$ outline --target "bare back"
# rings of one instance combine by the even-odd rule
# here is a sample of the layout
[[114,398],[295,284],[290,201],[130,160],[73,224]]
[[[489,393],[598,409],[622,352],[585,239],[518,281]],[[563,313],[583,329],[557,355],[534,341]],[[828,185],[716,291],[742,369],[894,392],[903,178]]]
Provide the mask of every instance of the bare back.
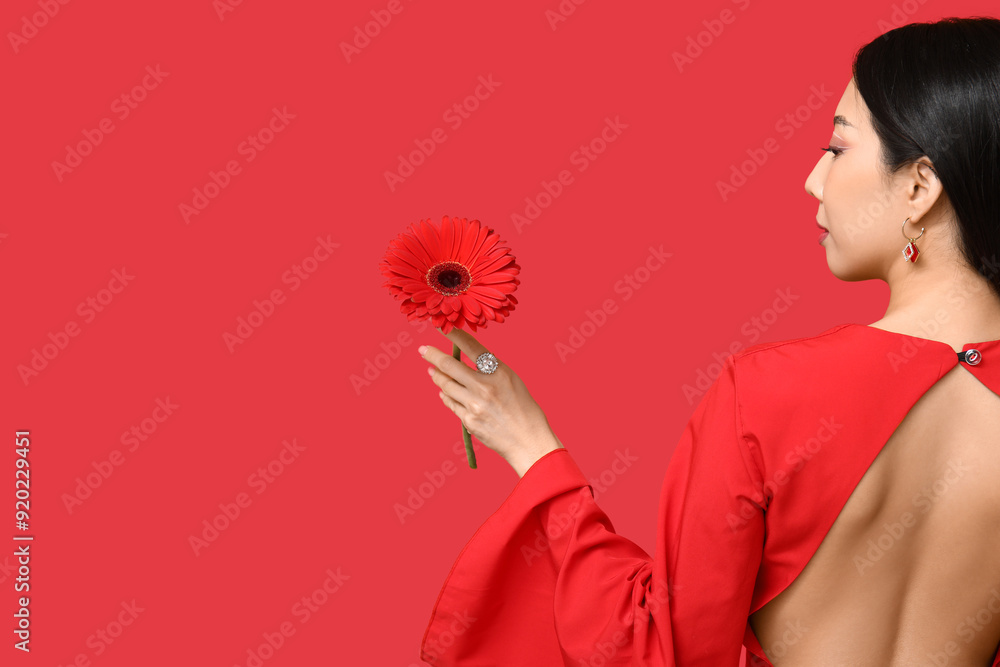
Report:
[[872,666],[883,667],[934,665],[953,667],[990,667],[1000,634],[1000,399],[960,362],[932,386],[904,417],[853,492],[815,554],[794,582],[750,617],[750,624],[774,667]]

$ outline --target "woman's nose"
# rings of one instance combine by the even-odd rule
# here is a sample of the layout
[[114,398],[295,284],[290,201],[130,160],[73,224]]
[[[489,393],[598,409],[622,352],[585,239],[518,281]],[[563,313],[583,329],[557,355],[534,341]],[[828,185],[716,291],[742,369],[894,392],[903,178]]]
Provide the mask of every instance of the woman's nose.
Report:
[[822,202],[823,190],[823,184],[826,175],[825,154],[817,163],[814,168],[805,181],[805,189],[807,193]]

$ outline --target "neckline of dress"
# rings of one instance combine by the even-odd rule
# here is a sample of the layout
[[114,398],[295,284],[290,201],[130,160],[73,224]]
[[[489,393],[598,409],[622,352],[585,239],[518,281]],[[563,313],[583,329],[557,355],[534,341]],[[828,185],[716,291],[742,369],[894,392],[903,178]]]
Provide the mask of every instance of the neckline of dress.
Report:
[[864,329],[883,332],[892,336],[901,337],[925,343],[932,343],[937,345],[946,347],[954,354],[960,354],[970,349],[977,349],[982,346],[1000,344],[1000,339],[987,341],[970,342],[964,343],[961,351],[956,351],[949,343],[939,340],[923,338],[918,336],[883,329],[871,325],[855,323],[850,323],[849,326],[859,327]]

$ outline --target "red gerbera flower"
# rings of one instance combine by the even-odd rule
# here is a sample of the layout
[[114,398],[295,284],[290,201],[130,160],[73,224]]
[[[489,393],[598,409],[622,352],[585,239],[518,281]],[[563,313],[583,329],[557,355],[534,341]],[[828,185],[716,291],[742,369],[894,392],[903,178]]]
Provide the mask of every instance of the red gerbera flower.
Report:
[[453,328],[468,328],[474,331],[491,320],[502,323],[518,302],[512,294],[520,282],[517,275],[521,269],[495,231],[482,225],[479,221],[443,216],[440,227],[432,225],[429,219],[411,224],[407,231],[393,239],[380,264],[380,270],[388,279],[384,284],[398,301],[402,298],[401,310],[410,320],[431,318],[434,326],[446,334]]

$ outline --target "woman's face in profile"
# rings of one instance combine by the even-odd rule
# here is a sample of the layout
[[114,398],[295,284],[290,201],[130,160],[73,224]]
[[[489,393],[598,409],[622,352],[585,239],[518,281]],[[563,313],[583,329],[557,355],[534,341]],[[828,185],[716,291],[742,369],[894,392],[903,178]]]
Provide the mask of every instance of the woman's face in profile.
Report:
[[[805,190],[820,202],[816,221],[830,232],[822,241],[830,270],[840,279],[851,281],[886,276],[890,261],[897,259],[907,242],[901,231],[907,212],[901,189],[887,183],[879,169],[880,142],[870,122],[867,108],[857,91],[852,78],[837,106],[829,145],[832,150],[823,154],[805,182]],[[919,235],[920,224],[906,224],[906,231],[913,236]]]

